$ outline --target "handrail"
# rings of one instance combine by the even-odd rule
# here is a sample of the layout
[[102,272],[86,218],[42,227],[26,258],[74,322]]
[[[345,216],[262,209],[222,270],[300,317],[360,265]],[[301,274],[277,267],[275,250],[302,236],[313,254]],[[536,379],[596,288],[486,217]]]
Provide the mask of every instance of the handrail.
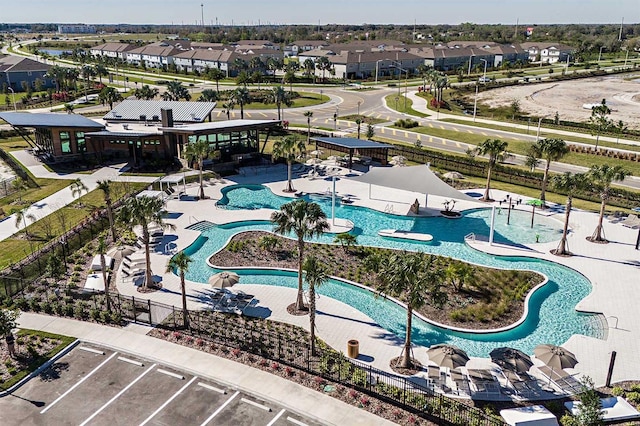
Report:
[[469,240],[474,241],[476,240],[476,236],[473,232],[466,235],[465,235],[464,239],[465,241]]
[[617,329],[618,329],[618,325],[619,319],[617,316],[611,315],[606,317],[607,323],[608,326],[608,319],[610,318],[614,318],[615,320],[615,326],[612,328]]
[[[201,221],[199,220],[194,216],[189,216],[189,224],[191,224],[196,223]],[[194,219],[194,222],[191,221],[191,219]]]

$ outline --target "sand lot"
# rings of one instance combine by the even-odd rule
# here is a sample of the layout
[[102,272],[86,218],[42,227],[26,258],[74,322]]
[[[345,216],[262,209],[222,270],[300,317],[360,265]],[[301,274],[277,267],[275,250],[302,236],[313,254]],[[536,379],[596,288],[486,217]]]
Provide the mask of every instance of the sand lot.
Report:
[[589,78],[569,81],[522,85],[491,90],[478,94],[478,102],[493,106],[510,105],[514,99],[519,100],[522,111],[537,117],[543,116],[554,117],[557,110],[561,120],[580,121],[585,121],[589,119],[591,111],[583,108],[583,104],[599,103],[604,98],[612,111],[610,118],[616,122],[621,119],[630,128],[640,129],[640,73],[631,75],[629,74]]

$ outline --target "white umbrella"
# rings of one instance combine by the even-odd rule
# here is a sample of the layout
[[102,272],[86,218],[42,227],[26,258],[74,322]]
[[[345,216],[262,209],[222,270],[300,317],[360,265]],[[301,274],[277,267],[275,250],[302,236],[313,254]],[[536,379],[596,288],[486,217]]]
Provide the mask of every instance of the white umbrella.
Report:
[[443,178],[452,180],[463,179],[464,177],[461,173],[453,171],[454,172],[448,172],[444,174],[443,173]]
[[397,162],[402,162],[402,163],[406,162],[407,158],[401,155],[397,155],[397,156],[392,157],[392,161]]
[[323,154],[323,151],[321,150],[313,150],[315,151],[311,151],[309,154],[313,156],[317,156],[316,157]]
[[322,163],[322,160],[318,158],[311,158],[307,160],[305,164],[308,165],[316,165]]
[[573,368],[578,362],[574,354],[560,346],[546,344],[542,344],[535,347],[534,349],[534,353],[537,358],[556,371],[566,368]]
[[240,278],[238,274],[231,272],[224,271],[219,273],[218,273],[211,276],[208,281],[212,287],[220,288],[224,288],[231,287],[237,283],[238,283]]
[[331,155],[333,156],[329,156],[327,159],[331,161],[337,161],[339,158],[337,156]]
[[453,345],[443,344],[438,344],[428,348],[427,353],[430,360],[439,366],[454,369],[465,365],[469,359],[468,355],[461,349]]

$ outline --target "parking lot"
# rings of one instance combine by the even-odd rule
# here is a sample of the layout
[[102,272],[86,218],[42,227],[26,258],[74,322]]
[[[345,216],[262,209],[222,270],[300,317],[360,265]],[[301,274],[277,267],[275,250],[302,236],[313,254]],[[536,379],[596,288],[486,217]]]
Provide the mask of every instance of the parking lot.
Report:
[[272,402],[263,400],[206,378],[199,377],[123,353],[113,351],[85,344],[81,344],[56,361],[51,367],[10,395],[0,398],[0,422],[3,426],[16,425],[236,425],[284,426],[289,425],[319,425],[302,415],[291,412]]

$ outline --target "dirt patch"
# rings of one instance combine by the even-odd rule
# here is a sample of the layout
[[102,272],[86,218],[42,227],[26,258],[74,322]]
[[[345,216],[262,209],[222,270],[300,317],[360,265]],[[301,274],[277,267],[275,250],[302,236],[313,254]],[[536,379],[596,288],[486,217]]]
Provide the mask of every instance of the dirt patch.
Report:
[[597,77],[575,80],[516,86],[494,89],[483,92],[478,95],[478,102],[491,107],[502,106],[508,107],[514,99],[519,101],[521,110],[525,113],[538,117],[543,116],[554,117],[557,111],[561,120],[583,122],[588,120],[591,114],[590,110],[583,108],[583,104],[589,104],[600,103],[604,97],[612,111],[610,118],[616,121],[621,120],[627,124],[629,128],[640,129],[640,123],[637,119],[637,112],[640,107],[640,73],[633,79],[628,74],[624,75]]

